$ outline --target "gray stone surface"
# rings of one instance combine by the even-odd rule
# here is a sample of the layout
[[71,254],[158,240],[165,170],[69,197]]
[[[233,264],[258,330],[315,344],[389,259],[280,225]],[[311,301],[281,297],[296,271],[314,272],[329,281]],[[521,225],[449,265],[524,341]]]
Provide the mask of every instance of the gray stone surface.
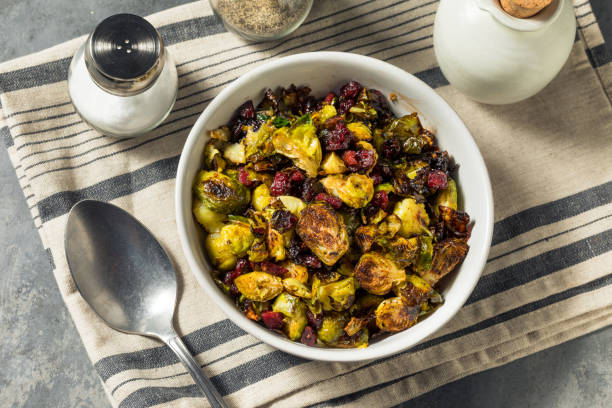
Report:
[[[109,406],[100,383],[90,363],[74,326],[58,292],[47,256],[39,239],[5,150],[0,148],[0,331],[0,407],[100,407]],[[612,328],[608,328],[495,369],[474,375],[440,388],[406,404],[406,407],[452,406],[457,407],[608,407],[612,398]],[[129,12],[144,15],[187,2],[182,0],[17,0],[0,0],[0,62],[36,51],[89,32],[103,17],[120,12]],[[591,0],[608,44],[612,44],[612,2],[608,0]]]

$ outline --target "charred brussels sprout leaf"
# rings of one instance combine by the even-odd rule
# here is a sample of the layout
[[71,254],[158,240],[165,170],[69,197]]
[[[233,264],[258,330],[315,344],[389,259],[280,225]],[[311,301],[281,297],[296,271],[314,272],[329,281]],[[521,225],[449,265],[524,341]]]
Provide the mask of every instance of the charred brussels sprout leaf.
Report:
[[302,240],[321,261],[327,265],[333,265],[346,253],[349,247],[348,238],[345,226],[342,217],[332,209],[329,205],[322,203],[308,204],[301,214],[295,230]]
[[321,183],[329,194],[333,195],[341,199],[347,205],[354,208],[361,208],[366,206],[372,199],[374,192],[374,188],[372,179],[365,175],[353,173],[347,176],[337,175],[328,176],[321,180]]
[[284,238],[282,234],[277,230],[268,225],[266,240],[269,256],[276,261],[281,261],[286,258],[286,254]]
[[214,211],[222,214],[241,213],[249,203],[250,199],[250,191],[236,180],[218,171],[200,171],[197,175],[194,184],[194,191],[196,195],[206,207]]
[[397,119],[390,120],[383,132],[385,139],[394,138],[400,141],[403,152],[409,154],[420,154],[424,149],[433,145],[433,139],[430,133],[424,130],[422,127],[417,113],[413,113]]
[[204,168],[211,170],[216,170],[220,171],[224,170],[226,166],[226,162],[222,157],[222,153],[224,142],[215,139],[211,139],[205,144],[204,155]]
[[342,348],[364,348],[368,346],[369,338],[369,332],[367,328],[365,328],[353,336],[344,335],[337,339],[333,347]]
[[377,252],[370,252],[362,255],[359,261],[355,267],[354,275],[361,287],[370,293],[377,295],[383,295],[389,292],[393,286],[398,285],[404,282],[406,277],[405,271],[398,266],[390,259],[386,257],[381,253]]
[[281,279],[278,277],[264,272],[256,271],[238,276],[234,281],[240,293],[250,300],[261,302],[268,301],[274,298],[282,292],[283,288]]
[[269,255],[266,244],[265,240],[261,238],[256,238],[247,253],[248,255],[249,261],[254,262],[261,262],[267,259]]
[[276,152],[292,159],[296,166],[305,171],[309,177],[316,177],[318,169],[322,159],[322,151],[320,143],[316,133],[316,127],[309,123],[305,123],[289,128],[283,127],[275,131],[272,138],[274,148]]
[[250,230],[250,226],[240,223],[230,223],[225,225],[216,232],[207,235],[205,242],[205,247],[210,260],[213,265],[220,270],[231,270],[236,264],[237,258],[244,257],[254,241],[254,237]]
[[302,282],[295,278],[284,278],[283,281],[283,286],[287,292],[295,296],[302,298],[310,299],[312,295],[311,294],[311,290]]
[[411,274],[407,276],[406,283],[394,289],[395,290],[396,295],[401,297],[406,304],[407,305],[412,307],[417,306],[426,301],[434,294],[434,289],[423,279],[416,275]]
[[468,250],[468,244],[462,239],[450,238],[436,244],[431,268],[425,270],[417,271],[421,275],[423,279],[433,286],[443,277],[455,269],[458,264],[461,263],[467,254]]
[[376,316],[376,324],[381,330],[391,332],[398,332],[407,329],[416,323],[419,311],[418,307],[411,307],[406,304],[401,297],[392,297],[394,298],[389,298],[380,303],[375,312]]
[[246,135],[241,141],[244,147],[246,160],[253,162],[258,162],[270,156],[274,153],[274,147],[272,143],[272,130],[268,125],[264,123],[255,132],[250,126]]
[[422,236],[419,240],[419,251],[414,265],[414,269],[417,273],[421,274],[425,274],[431,269],[433,260],[433,249],[432,238],[427,236]]

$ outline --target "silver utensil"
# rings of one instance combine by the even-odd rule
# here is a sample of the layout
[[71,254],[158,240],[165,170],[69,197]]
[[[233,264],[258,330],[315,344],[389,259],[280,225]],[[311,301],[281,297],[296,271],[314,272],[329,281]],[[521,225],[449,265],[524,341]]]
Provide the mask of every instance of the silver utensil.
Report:
[[70,211],[65,232],[65,252],[72,276],[80,293],[95,312],[113,329],[128,333],[148,336],[160,339],[168,345],[184,365],[213,407],[218,408],[227,407],[221,396],[190,353],[173,328],[173,319],[177,288],[175,270],[166,252],[148,229],[128,213],[116,206],[101,201],[85,200],[76,204]]

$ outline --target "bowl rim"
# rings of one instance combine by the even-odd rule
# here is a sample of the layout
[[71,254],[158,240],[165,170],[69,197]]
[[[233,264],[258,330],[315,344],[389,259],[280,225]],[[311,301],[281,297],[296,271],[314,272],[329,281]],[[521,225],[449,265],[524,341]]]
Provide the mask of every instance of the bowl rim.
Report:
[[[190,131],[182,150],[176,174],[175,191],[175,216],[180,243],[188,265],[202,289],[233,323],[265,343],[290,354],[309,360],[340,362],[366,361],[390,356],[411,348],[422,342],[447,324],[461,308],[470,296],[479,280],[487,260],[493,232],[493,195],[488,172],[481,153],[469,130],[458,115],[447,102],[422,80],[396,66],[374,58],[352,53],[330,51],[302,53],[284,57],[264,64],[246,73],[231,83],[217,95],[200,115]],[[185,175],[188,165],[188,159],[210,116],[234,90],[264,72],[286,64],[328,61],[339,59],[355,64],[367,64],[387,72],[392,71],[396,74],[411,77],[411,86],[418,88],[446,110],[445,114],[452,115],[467,137],[465,141],[469,150],[474,153],[473,162],[482,170],[485,183],[483,183],[484,212],[478,221],[485,223],[483,244],[479,250],[480,258],[476,259],[472,267],[478,270],[465,290],[454,299],[454,308],[446,309],[445,315],[437,316],[434,323],[423,325],[428,319],[420,323],[422,329],[414,338],[403,343],[395,342],[379,348],[368,347],[360,349],[342,349],[311,347],[284,338],[245,317],[235,306],[226,303],[227,296],[221,292],[211,279],[203,276],[210,271],[201,271],[199,264],[191,250],[186,226],[183,221],[192,214],[186,214],[182,192],[185,184]]]

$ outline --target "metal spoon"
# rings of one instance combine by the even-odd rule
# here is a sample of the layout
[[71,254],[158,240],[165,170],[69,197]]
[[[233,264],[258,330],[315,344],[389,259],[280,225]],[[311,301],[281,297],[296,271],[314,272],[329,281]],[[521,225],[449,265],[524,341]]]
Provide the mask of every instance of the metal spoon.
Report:
[[172,323],[177,292],[176,273],[168,255],[148,229],[128,213],[116,206],[101,201],[85,200],[76,204],[70,211],[65,232],[65,252],[72,276],[81,295],[98,315],[112,328],[123,332],[154,337],[166,343],[177,355],[214,408],[227,407],[221,396],[203,372],[175,331]]

